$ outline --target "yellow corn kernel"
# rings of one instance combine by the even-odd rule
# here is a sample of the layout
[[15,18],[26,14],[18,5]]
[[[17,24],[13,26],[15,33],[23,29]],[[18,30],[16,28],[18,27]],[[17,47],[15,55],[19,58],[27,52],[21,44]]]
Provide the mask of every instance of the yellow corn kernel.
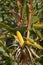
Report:
[[24,45],[24,41],[22,36],[20,32],[18,31],[16,32],[19,42],[20,42],[20,46],[23,46]]

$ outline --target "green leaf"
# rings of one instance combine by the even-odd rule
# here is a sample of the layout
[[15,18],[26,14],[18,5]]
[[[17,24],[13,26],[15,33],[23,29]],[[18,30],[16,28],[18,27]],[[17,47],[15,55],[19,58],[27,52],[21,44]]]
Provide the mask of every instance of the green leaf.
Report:
[[4,47],[0,47],[0,51],[4,56],[9,57],[9,56],[3,48]]
[[17,33],[15,32],[19,30],[22,34],[26,29],[26,26],[19,27],[13,28],[9,26],[4,23],[0,22],[0,27],[2,27],[3,29],[3,27],[9,32],[15,34],[13,33]]

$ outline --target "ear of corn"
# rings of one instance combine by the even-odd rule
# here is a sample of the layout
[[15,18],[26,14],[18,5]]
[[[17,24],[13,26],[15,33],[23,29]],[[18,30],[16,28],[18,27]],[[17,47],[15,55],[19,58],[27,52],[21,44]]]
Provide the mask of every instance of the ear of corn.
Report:
[[39,44],[38,44],[35,42],[34,44],[28,41],[26,41],[26,42],[27,45],[31,45],[41,50],[43,50],[43,47]]
[[24,45],[24,41],[22,36],[20,32],[18,31],[16,32],[19,42],[20,42],[20,46],[23,46]]
[[35,46],[39,49],[43,50],[43,47],[39,44],[35,43],[34,46]]
[[29,38],[26,38],[27,42],[26,44],[28,45],[32,45],[39,49],[43,50],[43,48],[40,44],[36,43],[33,39]]

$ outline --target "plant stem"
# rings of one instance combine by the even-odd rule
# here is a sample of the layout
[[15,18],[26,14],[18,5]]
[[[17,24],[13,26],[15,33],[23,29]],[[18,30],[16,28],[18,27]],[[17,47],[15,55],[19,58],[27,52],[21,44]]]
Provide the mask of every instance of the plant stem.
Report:
[[[31,19],[32,7],[32,0],[30,0],[30,5],[29,9],[30,13],[29,12],[28,18],[27,29],[29,29],[30,29],[30,25]],[[27,38],[28,38],[30,34],[29,31],[30,30],[28,30],[27,34]]]
[[30,5],[29,10],[30,12],[28,18],[28,28],[30,28],[31,17],[32,9],[32,0],[30,0]]
[[23,24],[22,19],[22,8],[21,6],[20,13],[20,24],[22,25]]
[[22,8],[23,10],[22,5],[19,0],[16,0],[16,3],[20,11],[20,20],[18,25],[22,25],[23,24],[22,19]]

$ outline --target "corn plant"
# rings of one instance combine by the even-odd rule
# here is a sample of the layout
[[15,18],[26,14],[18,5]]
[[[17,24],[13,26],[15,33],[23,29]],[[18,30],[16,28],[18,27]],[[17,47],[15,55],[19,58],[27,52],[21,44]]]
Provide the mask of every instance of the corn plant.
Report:
[[0,0],[0,65],[43,65],[43,0]]

